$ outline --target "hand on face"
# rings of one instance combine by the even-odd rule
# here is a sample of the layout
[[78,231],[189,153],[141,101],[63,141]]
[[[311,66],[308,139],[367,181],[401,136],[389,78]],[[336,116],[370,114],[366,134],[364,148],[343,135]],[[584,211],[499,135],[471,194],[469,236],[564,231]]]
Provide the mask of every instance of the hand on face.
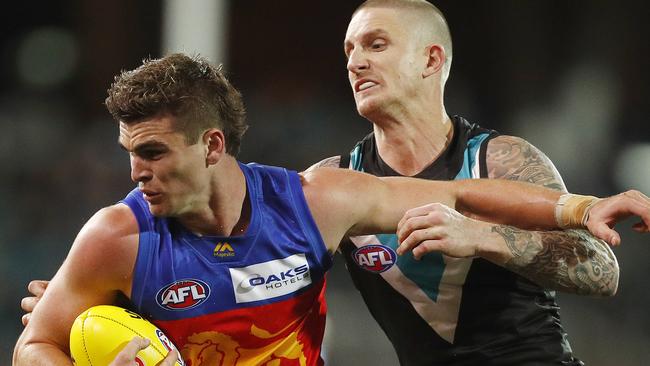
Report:
[[620,234],[612,229],[616,223],[630,216],[639,216],[641,221],[633,225],[633,230],[641,233],[650,232],[650,198],[638,191],[634,190],[630,190],[601,200],[594,204],[589,211],[586,226],[594,235],[606,241],[613,246],[619,245],[621,241]]
[[439,203],[435,203],[408,210],[398,225],[397,235],[400,244],[396,251],[400,256],[411,249],[415,258],[419,259],[425,254],[436,251],[452,257],[462,258],[476,256],[478,247],[483,231],[484,224],[464,216],[455,210],[445,205]]

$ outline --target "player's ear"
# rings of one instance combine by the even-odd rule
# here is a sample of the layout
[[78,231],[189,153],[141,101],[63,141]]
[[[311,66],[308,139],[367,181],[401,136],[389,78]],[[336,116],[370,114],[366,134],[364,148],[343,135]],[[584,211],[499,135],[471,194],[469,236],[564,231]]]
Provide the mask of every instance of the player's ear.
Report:
[[425,78],[438,72],[442,72],[443,67],[446,59],[446,55],[445,50],[443,46],[439,44],[430,44],[426,49],[427,63],[422,75]]
[[208,130],[204,133],[202,138],[205,147],[206,159],[206,166],[213,165],[217,163],[221,158],[226,151],[225,144],[225,137],[224,133],[219,129],[213,128]]

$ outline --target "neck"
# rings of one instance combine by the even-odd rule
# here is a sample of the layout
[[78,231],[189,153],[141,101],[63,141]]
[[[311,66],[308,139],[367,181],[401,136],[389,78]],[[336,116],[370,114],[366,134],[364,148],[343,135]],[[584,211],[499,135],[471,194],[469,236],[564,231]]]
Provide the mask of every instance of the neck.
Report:
[[243,234],[248,226],[251,212],[245,177],[235,157],[226,156],[213,167],[214,171],[212,182],[206,189],[206,199],[200,204],[198,209],[190,213],[178,217],[179,222],[189,230],[201,235],[208,235],[231,236]]
[[437,111],[431,111],[418,115],[403,115],[398,118],[387,118],[372,122],[379,155],[392,169],[404,176],[412,176],[418,174],[438,158],[447,146],[453,134],[453,126],[443,107]]

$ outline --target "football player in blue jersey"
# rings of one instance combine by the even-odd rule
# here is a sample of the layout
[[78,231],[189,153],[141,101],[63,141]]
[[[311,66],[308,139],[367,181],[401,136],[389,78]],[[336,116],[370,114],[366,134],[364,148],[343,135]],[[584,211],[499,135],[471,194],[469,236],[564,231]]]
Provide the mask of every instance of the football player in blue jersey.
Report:
[[[422,226],[434,223],[441,243],[462,249],[461,256],[487,255],[505,246],[503,232],[494,230],[495,225],[474,218],[531,229],[587,228],[603,239],[618,240],[610,225],[633,214],[642,217],[645,231],[650,223],[650,200],[634,191],[603,199],[569,194],[526,183],[501,180],[466,180],[451,182],[398,177],[383,178],[343,169],[315,169],[301,174],[277,167],[240,163],[236,158],[246,126],[241,96],[219,70],[200,57],[173,54],[157,60],[147,60],[135,70],[121,72],[110,87],[106,105],[119,126],[119,143],[130,156],[131,178],[138,186],[117,204],[99,210],[81,229],[68,255],[43,294],[14,350],[14,365],[72,365],[68,353],[69,331],[76,316],[91,306],[128,299],[135,310],[162,329],[189,364],[278,364],[285,360],[297,360],[306,365],[323,365],[320,353],[325,321],[325,273],[331,266],[332,257],[343,237],[398,232],[404,237],[403,256],[430,246],[410,240]],[[369,93],[358,104],[381,104],[382,97],[390,97],[377,73],[361,83],[354,81],[357,89]],[[214,256],[215,248],[227,242],[234,255]],[[423,74],[432,75],[441,69],[438,61]],[[347,47],[352,61],[358,49]],[[456,232],[460,221],[468,234]],[[374,51],[374,41],[362,43]],[[390,32],[390,22],[380,24]],[[430,60],[429,55],[411,60]],[[356,44],[354,36],[345,44]],[[482,237],[481,246],[473,238]]]

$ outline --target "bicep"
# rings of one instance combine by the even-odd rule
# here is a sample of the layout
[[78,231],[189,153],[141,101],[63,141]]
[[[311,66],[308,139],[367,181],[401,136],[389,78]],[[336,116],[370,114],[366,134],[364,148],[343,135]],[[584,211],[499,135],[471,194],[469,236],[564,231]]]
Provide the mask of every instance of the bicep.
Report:
[[123,225],[116,223],[116,215],[105,216],[99,212],[83,228],[75,240],[65,260],[51,281],[41,300],[34,310],[24,334],[24,343],[44,343],[53,345],[68,353],[69,333],[75,318],[89,306],[113,303],[117,292],[125,289],[125,278],[131,279],[128,268],[132,266],[130,259],[132,253],[126,252],[120,255],[120,248],[133,245],[133,237],[126,236],[120,231]]
[[455,186],[450,182],[426,180],[404,177],[364,177],[368,179],[363,185],[364,189],[359,194],[359,199],[365,202],[368,208],[363,214],[358,216],[358,220],[350,231],[355,234],[386,233],[394,233],[399,222],[407,211],[411,209],[433,203],[441,203],[453,207],[455,206]]
[[503,135],[490,140],[487,147],[486,161],[489,178],[523,181],[543,186],[547,188],[553,189],[561,191],[567,191],[564,183],[559,173],[550,159],[541,151],[525,140],[517,137]]
[[84,275],[77,269],[81,266],[72,263],[81,262],[76,258],[68,257],[51,281],[48,287],[31,316],[30,321],[25,330],[26,342],[31,343],[44,343],[53,345],[67,354],[69,349],[68,340],[70,330],[75,317],[92,305],[108,303],[112,300],[112,295],[108,292],[101,291],[99,286],[90,287],[93,283],[90,277]]
[[311,212],[328,247],[332,250],[345,235],[357,235],[395,232],[397,225],[407,210],[430,203],[440,202],[453,207],[455,202],[455,186],[450,182],[421,180],[412,178],[396,177],[379,178],[365,173],[343,169],[321,169],[304,173],[303,187]]

